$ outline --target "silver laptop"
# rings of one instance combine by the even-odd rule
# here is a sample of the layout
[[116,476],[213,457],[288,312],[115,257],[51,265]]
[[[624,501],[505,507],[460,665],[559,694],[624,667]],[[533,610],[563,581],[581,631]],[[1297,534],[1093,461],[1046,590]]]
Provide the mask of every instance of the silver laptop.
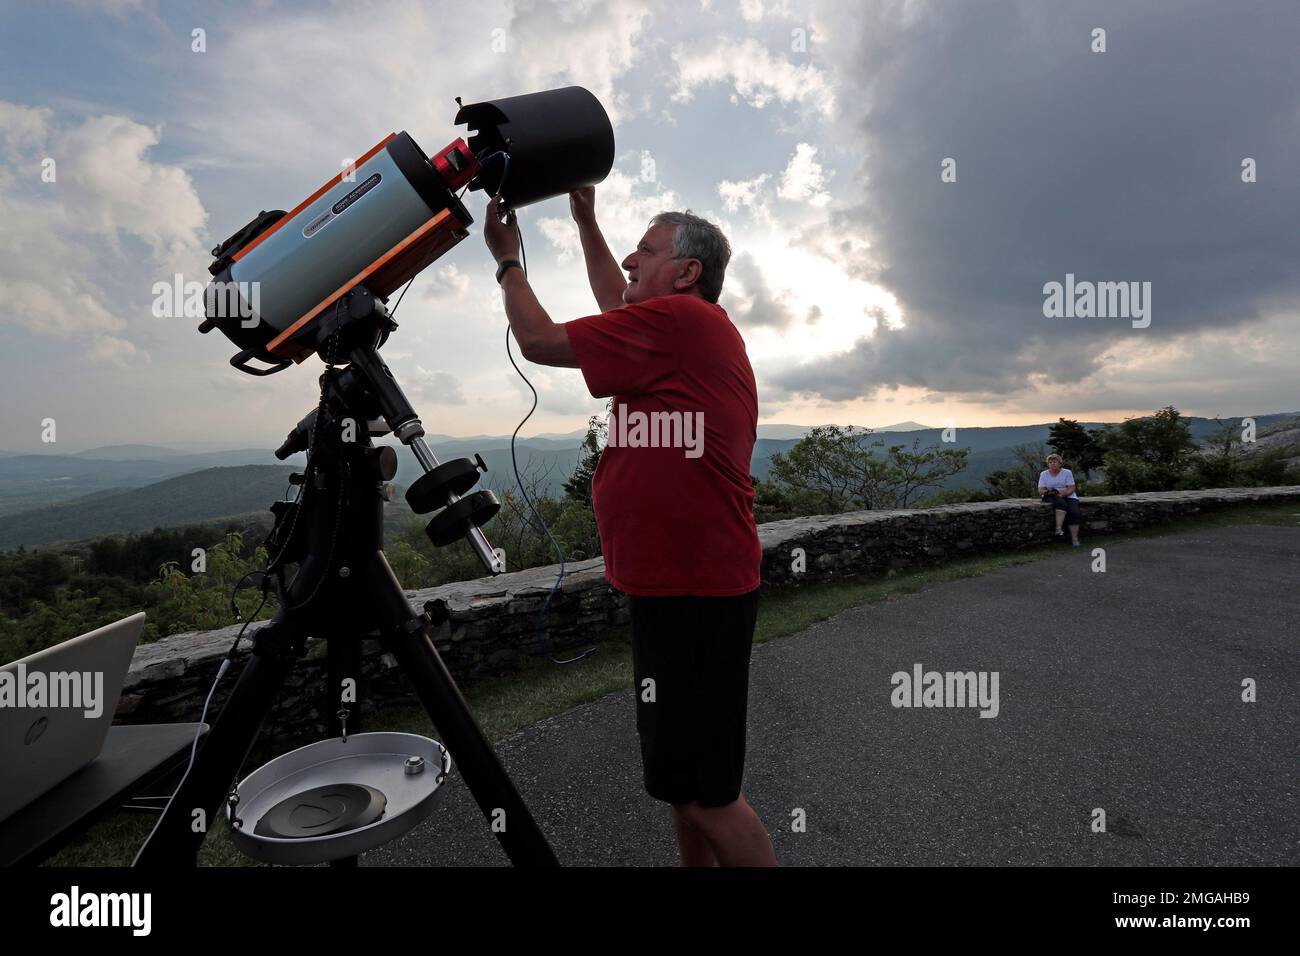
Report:
[[103,747],[145,619],[142,612],[0,667],[0,796],[0,821],[22,808],[95,759]]

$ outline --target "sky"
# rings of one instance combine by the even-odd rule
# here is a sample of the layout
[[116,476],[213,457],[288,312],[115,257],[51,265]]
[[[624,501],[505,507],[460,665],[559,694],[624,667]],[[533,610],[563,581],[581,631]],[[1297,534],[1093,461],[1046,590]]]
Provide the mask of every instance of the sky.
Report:
[[[1300,215],[1300,6],[1292,0],[1097,2],[957,0],[846,3],[745,0],[486,2],[301,2],[192,3],[131,0],[0,2],[0,450],[59,451],[122,443],[273,446],[315,402],[315,372],[307,365],[258,379],[229,368],[232,345],[218,335],[198,336],[195,319],[154,316],[155,282],[206,281],[210,249],[262,209],[290,208],[388,133],[405,129],[429,153],[467,132],[453,123],[457,104],[577,84],[599,97],[615,125],[616,165],[596,192],[597,217],[620,261],[658,211],[688,208],[721,224],[734,248],[721,302],[744,336],[759,386],[760,423],[967,426],[1120,419],[1172,404],[1190,415],[1248,415],[1300,409]],[[383,353],[433,434],[510,434],[532,401],[504,354],[505,317],[480,228],[415,279]],[[596,312],[565,198],[520,210],[532,283],[553,320],[566,321]],[[523,434],[573,432],[606,405],[587,394],[579,371],[525,365],[541,399]],[[1147,315],[1047,315],[1047,288],[1074,282],[1131,283]],[[470,212],[482,220],[483,193],[468,194]]]

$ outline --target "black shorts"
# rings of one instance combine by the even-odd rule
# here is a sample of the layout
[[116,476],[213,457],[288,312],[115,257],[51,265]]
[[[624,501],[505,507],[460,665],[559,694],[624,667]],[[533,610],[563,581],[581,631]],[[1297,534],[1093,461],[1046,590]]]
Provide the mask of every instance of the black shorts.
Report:
[[698,800],[703,807],[721,807],[735,801],[740,794],[744,766],[749,666],[758,605],[758,589],[745,595],[721,597],[691,596],[646,597],[629,595],[633,637],[633,661],[638,730],[641,746],[645,788],[652,797],[669,803],[682,804]]
[[1052,503],[1054,510],[1066,511],[1067,516],[1067,522],[1072,525],[1078,525],[1081,521],[1079,498],[1056,496],[1044,497],[1044,501]]

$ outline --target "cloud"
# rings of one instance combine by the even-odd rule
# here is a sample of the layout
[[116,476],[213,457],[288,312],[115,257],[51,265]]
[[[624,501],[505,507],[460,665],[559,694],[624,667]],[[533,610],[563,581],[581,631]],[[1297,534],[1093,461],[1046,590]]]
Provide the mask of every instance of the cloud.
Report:
[[743,20],[753,23],[768,18],[779,16],[788,19],[796,15],[789,0],[739,0],[738,5],[740,14]]
[[[777,331],[784,331],[790,326],[794,317],[784,295],[776,295],[770,287],[759,263],[751,253],[743,252],[733,258],[728,270],[728,284],[720,303],[734,321],[743,328],[767,327]],[[735,290],[737,281],[741,290]],[[813,320],[821,313],[819,309]]]
[[[908,385],[978,401],[1027,394],[1047,380],[1061,392],[1094,380],[1115,348],[1166,347],[1211,329],[1237,332],[1274,311],[1294,313],[1300,301],[1300,242],[1293,219],[1300,202],[1300,183],[1288,170],[1300,147],[1296,89],[1300,89],[1300,61],[1294,55],[1293,32],[1268,26],[1297,20],[1292,3],[1259,1],[1250,12],[1211,6],[1188,18],[1177,3],[1107,4],[1086,10],[1003,0],[979,5],[909,2],[869,7],[839,32],[854,39],[821,50],[828,74],[861,93],[852,103],[841,96],[843,144],[863,157],[855,178],[862,187],[828,210],[828,230],[810,240],[852,276],[882,284],[896,295],[907,318],[905,327],[882,329],[852,350],[784,371],[778,385],[837,400],[870,396],[879,387]],[[1151,281],[1155,308],[1150,329],[1134,330],[1128,321],[1048,320],[1042,314],[1042,286],[1068,274],[1092,281]],[[1241,182],[1240,163],[1248,155],[1275,172],[1252,186]],[[1096,55],[1088,49],[1092,27],[1105,22],[1111,52]],[[957,182],[940,182],[940,162],[956,159]],[[1164,388],[1171,401],[1185,387],[1170,381]]]
[[427,299],[458,298],[466,294],[470,287],[470,277],[455,264],[447,264],[436,268],[429,268],[419,274],[418,282],[422,285],[421,296]]
[[[0,320],[46,338],[83,342],[84,354],[95,362],[120,366],[148,359],[147,353],[123,337],[128,324],[119,316],[120,289],[95,277],[98,273],[135,270],[142,260],[162,275],[192,267],[203,255],[197,236],[207,216],[187,174],[178,167],[151,161],[147,153],[158,141],[158,132],[122,116],[98,116],[59,126],[52,111],[0,101],[0,146],[7,161],[19,170],[0,199],[0,296],[7,303]],[[44,181],[42,162],[47,157],[55,160],[53,181]],[[147,254],[123,244],[123,240],[142,242]]]
[[576,226],[571,220],[554,217],[544,217],[537,220],[537,227],[547,241],[557,254],[556,261],[562,263],[576,259],[582,256],[581,243]]
[[121,17],[127,13],[146,9],[146,0],[72,0],[73,5],[83,9],[94,10],[100,10],[114,16]]
[[60,281],[35,281],[6,277],[0,279],[0,292],[5,303],[4,314],[10,323],[47,337],[68,340],[88,335],[98,337],[121,329],[125,323],[106,308],[98,297],[75,279],[68,277]]
[[[147,427],[157,439],[197,427],[246,443],[259,428],[278,441],[280,410],[312,397],[308,369],[263,381],[232,374],[217,335],[202,341],[205,371],[195,376],[193,321],[161,323],[147,316],[150,285],[176,271],[202,279],[207,250],[263,208],[288,208],[389,131],[406,129],[429,150],[459,135],[454,105],[578,82],[598,94],[616,124],[617,169],[597,190],[600,222],[616,258],[630,250],[654,213],[689,205],[723,225],[736,251],[725,300],[744,332],[765,407],[783,401],[799,416],[840,420],[878,393],[905,403],[983,406],[991,417],[1051,413],[1055,401],[1081,408],[1235,396],[1258,412],[1263,394],[1294,395],[1297,189],[1289,168],[1300,147],[1297,69],[1285,25],[1296,22],[1293,6],[1262,0],[1234,10],[1096,0],[1085,9],[1000,0],[978,5],[906,0],[850,5],[822,0],[718,0],[685,7],[660,0],[486,0],[467,18],[421,0],[384,2],[381,16],[358,16],[354,4],[298,5],[248,0],[207,21],[207,53],[190,53],[191,16],[164,3],[84,3],[128,15],[65,18],[80,55],[59,68],[59,40],[18,16],[40,59],[12,75],[0,116],[0,295],[21,306],[0,316],[6,338],[51,357],[39,365],[15,356],[5,370],[21,389],[46,400],[38,374],[109,432]],[[423,273],[401,307],[402,328],[385,350],[401,380],[415,388],[417,362],[455,377],[465,402],[437,409],[445,429],[508,432],[532,400],[502,355],[501,297],[478,235]],[[523,214],[534,287],[557,322],[592,311],[575,228],[560,197]],[[1153,327],[1044,320],[1041,287],[1065,277],[1153,281]],[[532,426],[562,432],[596,406],[574,372],[554,372]],[[154,355],[148,390],[166,397],[146,424],[122,412],[135,396],[110,369],[146,360]],[[1092,26],[1108,27],[1110,53],[1088,51]],[[39,183],[41,158],[59,159],[57,184]],[[1260,183],[1240,182],[1242,157],[1259,161]],[[330,82],[320,63],[348,62],[346,81]],[[958,182],[940,183],[939,162],[955,159]],[[483,195],[466,198],[478,218]]]
[[716,188],[727,212],[745,210],[759,223],[772,227],[776,226],[770,202],[773,196],[793,202],[801,202],[817,208],[827,207],[832,196],[824,189],[830,177],[817,160],[817,147],[807,143],[799,143],[779,177],[779,184],[774,190],[769,184],[774,176],[766,172],[745,180],[722,180]]
[[796,104],[827,116],[833,115],[835,107],[835,94],[829,77],[813,63],[797,64],[773,54],[755,39],[718,38],[708,43],[698,42],[675,49],[672,55],[677,67],[677,89],[673,97],[676,102],[690,102],[698,88],[719,83],[730,84],[736,98],[760,110],[775,101],[785,104]]
[[[644,233],[651,218],[660,212],[675,209],[678,199],[674,192],[664,188],[658,181],[645,181],[640,174],[632,175],[615,168],[606,180],[596,187],[596,212],[601,230],[617,261],[621,261],[624,255],[630,253]],[[571,218],[542,217],[537,220],[538,228],[556,253],[558,262],[566,262],[581,257],[581,248],[576,225]],[[639,155],[636,159],[639,168],[642,159]]]
[[717,190],[727,212],[734,212],[742,208],[761,219],[770,219],[770,211],[764,198],[763,190],[770,177],[766,172],[748,180],[734,181],[724,180],[718,184]]
[[0,155],[10,162],[16,162],[20,157],[29,158],[33,152],[44,145],[49,134],[53,116],[52,110],[42,107],[29,107],[6,101],[0,101]]
[[616,80],[637,65],[642,52],[638,43],[648,22],[670,8],[662,3],[647,3],[634,0],[568,0],[556,3],[535,3],[522,0],[516,4],[508,29],[516,48],[508,68],[516,75],[521,90],[541,90],[564,84],[585,85],[602,102],[615,124],[641,110],[639,105],[616,86]]
[[455,375],[449,372],[438,370],[431,371],[421,366],[417,366],[419,377],[413,386],[413,392],[419,395],[422,402],[431,405],[465,405],[466,401],[460,381]]
[[[548,413],[569,416],[588,416],[603,406],[605,399],[593,399],[585,388],[580,374],[575,370],[537,366],[521,361],[516,351],[516,360],[538,394],[538,409]],[[507,367],[503,372],[510,389],[518,395],[521,401],[512,408],[511,416],[517,421],[525,415],[533,400],[533,393],[512,367]],[[528,424],[520,433],[521,438],[532,432]],[[535,417],[529,424],[535,424]]]
[[783,199],[806,202],[817,207],[825,206],[830,202],[831,196],[825,189],[830,176],[817,161],[818,147],[808,143],[799,143],[782,175],[778,195]]
[[[199,81],[189,84],[190,120],[197,134],[194,150],[232,165],[262,169],[274,163],[278,179],[288,184],[333,169],[393,130],[406,129],[429,151],[446,141],[459,96],[467,103],[570,85],[584,86],[599,98],[615,125],[649,105],[627,95],[618,81],[640,64],[645,28],[664,4],[614,0],[485,2],[471,16],[451,15],[424,0],[396,0],[382,5],[382,15],[359,15],[354,5],[276,5],[256,13],[259,28],[210,31],[209,53],[193,60]],[[348,63],[347,78],[328,85],[328,94],[302,77],[319,75],[322,63]]]
[[90,353],[93,360],[103,364],[126,368],[150,362],[149,355],[129,341],[115,336],[97,336],[91,344]]
[[58,161],[60,200],[76,211],[75,222],[82,229],[114,242],[122,235],[130,235],[145,242],[164,271],[198,274],[208,259],[199,238],[208,218],[188,173],[179,167],[149,161],[146,154],[160,142],[160,131],[121,116],[97,116],[55,135],[53,149]]

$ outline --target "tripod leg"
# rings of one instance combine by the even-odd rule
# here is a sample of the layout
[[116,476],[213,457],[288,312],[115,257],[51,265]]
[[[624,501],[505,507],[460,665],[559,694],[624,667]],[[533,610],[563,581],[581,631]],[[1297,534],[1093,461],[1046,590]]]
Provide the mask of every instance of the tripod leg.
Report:
[[255,648],[209,734],[201,744],[191,767],[135,861],[137,867],[194,865],[200,845],[217,818],[231,786],[260,731],[264,721],[302,649],[302,641],[292,639],[288,625],[276,620],[256,632]]
[[413,612],[383,553],[377,552],[367,564],[367,595],[379,604],[378,612],[384,623],[386,641],[411,682],[471,792],[510,860],[517,866],[559,866],[553,851],[492,749],[426,631],[424,619]]

